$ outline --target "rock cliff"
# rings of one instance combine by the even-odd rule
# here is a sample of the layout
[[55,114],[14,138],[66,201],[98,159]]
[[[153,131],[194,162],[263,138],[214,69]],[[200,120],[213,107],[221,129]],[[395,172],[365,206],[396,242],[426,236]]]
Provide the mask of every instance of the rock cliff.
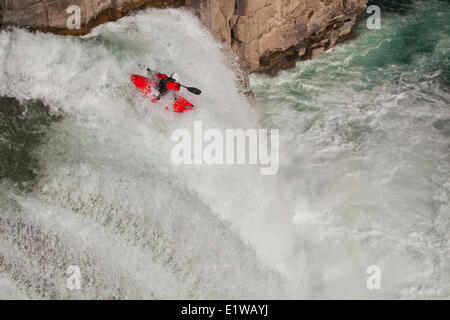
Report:
[[[3,23],[6,24],[25,26],[43,31],[47,31],[65,35],[83,35],[89,33],[92,28],[108,21],[114,21],[124,16],[134,9],[138,9],[152,7],[156,8],[179,7],[185,5],[185,0],[0,0],[0,5],[3,9]],[[77,29],[67,29],[67,21],[71,14],[66,11],[68,7],[76,4],[80,8],[81,20],[81,28]]]
[[[312,58],[349,36],[355,23],[356,16],[366,9],[367,0],[0,0],[0,5],[3,10],[3,23],[20,25],[61,34],[79,35],[88,33],[92,28],[104,22],[116,20],[135,9],[151,7],[179,7],[184,6],[193,9],[204,24],[208,26],[215,37],[229,45],[240,57],[249,72],[266,72],[274,74],[279,70],[292,67],[297,60]],[[65,10],[71,5],[78,5],[81,10],[81,29],[67,29],[66,24],[69,14]]]
[[247,64],[249,71],[263,71],[274,73],[278,70],[292,67],[298,59],[312,58],[349,36],[355,23],[356,16],[366,9],[367,0],[209,0],[186,0],[186,4],[196,10],[204,24],[209,26],[215,37],[229,44],[233,49]]

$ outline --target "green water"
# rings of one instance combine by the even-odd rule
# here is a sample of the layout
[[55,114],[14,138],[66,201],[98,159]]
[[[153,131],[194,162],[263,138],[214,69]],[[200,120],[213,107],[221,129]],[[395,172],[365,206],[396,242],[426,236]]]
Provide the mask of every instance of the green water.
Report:
[[[364,14],[359,17],[356,29],[356,38],[323,54],[313,61],[299,62],[295,68],[285,72],[273,79],[261,76],[253,76],[253,89],[258,100],[265,110],[266,116],[276,112],[274,107],[278,107],[278,111],[285,110],[294,110],[305,113],[304,128],[306,130],[319,119],[325,119],[328,111],[334,112],[338,110],[351,113],[350,108],[361,111],[361,119],[368,115],[367,111],[381,110],[376,101],[388,95],[393,96],[408,95],[411,104],[418,104],[422,101],[429,106],[436,104],[448,105],[450,88],[450,3],[446,1],[402,1],[396,2],[382,1],[377,3],[381,8],[382,29],[378,30],[369,30],[365,24],[369,14]],[[267,123],[273,123],[270,119],[282,119],[282,116],[272,117],[268,116]]]
[[[299,249],[299,255],[320,257],[320,263],[310,265],[312,278],[317,273],[326,273],[330,265],[338,269],[348,269],[348,264],[355,266],[354,274],[376,260],[387,278],[383,297],[446,297],[450,296],[449,277],[450,268],[447,259],[449,253],[450,211],[450,1],[373,1],[381,6],[381,30],[371,30],[366,27],[367,13],[359,17],[355,38],[322,54],[314,60],[298,62],[295,68],[281,73],[274,78],[253,74],[251,82],[265,126],[280,128],[282,143],[289,152],[284,154],[285,166],[279,171],[284,180],[282,192],[298,203],[298,225],[302,235],[299,244],[308,243],[308,249]],[[315,281],[313,292],[316,297],[333,297],[346,282],[338,278],[335,287],[319,276]],[[324,248],[322,242],[316,239],[318,234],[325,234],[330,248]],[[337,255],[346,259],[324,257]],[[370,292],[371,297],[377,297],[377,292]],[[362,289],[358,295],[366,295]]]
[[30,190],[37,175],[39,170],[38,162],[33,155],[33,150],[41,143],[51,124],[61,118],[58,115],[50,114],[48,107],[39,102],[28,102],[20,103],[16,100],[12,98],[0,98],[0,180],[7,179],[16,184],[22,189]]

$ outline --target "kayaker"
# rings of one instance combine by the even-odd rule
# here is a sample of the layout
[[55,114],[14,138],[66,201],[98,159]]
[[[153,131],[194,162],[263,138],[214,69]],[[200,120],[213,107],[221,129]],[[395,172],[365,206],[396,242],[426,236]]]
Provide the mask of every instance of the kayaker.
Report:
[[180,91],[180,86],[179,82],[180,78],[178,74],[174,73],[171,74],[170,77],[166,74],[160,73],[159,72],[155,74],[151,69],[147,68],[147,71],[151,74],[156,75],[156,76],[159,80],[158,86],[159,96],[158,94],[157,100],[159,100],[164,96],[170,91],[176,91],[176,92]]
[[171,76],[170,77],[165,74],[157,73],[156,76],[160,79],[159,84],[159,93],[158,100],[163,96],[167,94],[170,91],[180,91],[179,79],[179,75],[175,73],[171,74]]
[[[167,74],[157,73],[153,72],[148,66],[146,69],[148,72],[148,76],[152,78],[158,78],[160,82],[155,85],[158,87],[159,94],[156,100],[158,100],[165,95],[170,91],[178,92],[183,87],[193,94],[198,95],[202,94],[201,90],[193,87],[187,87],[181,84],[180,83],[180,78],[178,74],[172,72],[171,76],[167,76]],[[139,65],[141,68],[145,66]]]

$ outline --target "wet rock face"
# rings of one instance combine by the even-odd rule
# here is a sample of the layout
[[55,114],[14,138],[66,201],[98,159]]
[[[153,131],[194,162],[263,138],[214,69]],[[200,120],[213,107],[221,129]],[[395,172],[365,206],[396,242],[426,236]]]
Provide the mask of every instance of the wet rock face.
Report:
[[273,74],[279,70],[291,67],[299,59],[313,58],[321,52],[331,47],[350,34],[355,23],[356,16],[365,10],[368,0],[223,0],[186,0],[187,5],[195,8],[199,14],[202,21],[209,26],[214,35],[219,39],[231,45],[233,49],[247,64],[250,72],[261,71]]
[[[114,21],[124,16],[134,9],[152,7],[156,8],[177,7],[185,5],[185,0],[2,0],[5,2],[3,16],[3,23],[23,26],[27,26],[44,31],[50,31],[58,34],[71,35],[81,35],[89,33],[92,28],[100,24],[110,21]],[[67,8],[72,5],[76,5],[80,7],[81,19],[81,29],[67,29],[67,23],[70,13],[67,13]]]
[[[108,21],[114,21],[125,15],[133,9],[151,7],[175,7],[186,6],[193,9],[217,39],[226,43],[239,55],[249,72],[267,72],[274,75],[278,70],[292,67],[297,60],[312,58],[349,36],[355,23],[356,16],[365,10],[368,0],[1,0],[5,3],[7,11],[3,15],[4,23],[12,23],[36,28],[61,34],[79,35],[88,33],[91,28]],[[69,15],[65,10],[71,5],[78,5],[81,9],[81,29],[67,29],[66,24]]]

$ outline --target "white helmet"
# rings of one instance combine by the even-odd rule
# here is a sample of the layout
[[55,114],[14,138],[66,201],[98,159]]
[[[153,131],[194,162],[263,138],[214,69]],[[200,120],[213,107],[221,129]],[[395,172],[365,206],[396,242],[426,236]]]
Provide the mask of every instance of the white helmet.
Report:
[[180,78],[178,74],[174,73],[172,73],[170,77],[171,78],[177,82],[179,82]]

